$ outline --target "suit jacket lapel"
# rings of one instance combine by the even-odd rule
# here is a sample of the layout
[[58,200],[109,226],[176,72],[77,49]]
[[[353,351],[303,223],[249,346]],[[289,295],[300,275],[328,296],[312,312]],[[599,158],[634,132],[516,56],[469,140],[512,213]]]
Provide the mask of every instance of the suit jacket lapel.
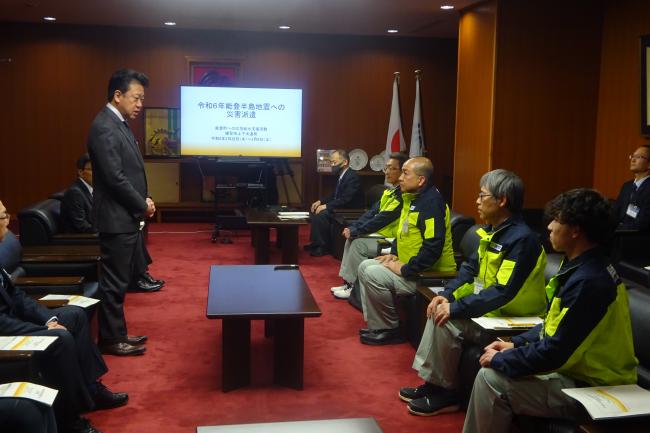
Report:
[[13,310],[13,302],[10,297],[7,290],[9,286],[10,282],[10,277],[3,268],[0,271],[0,295],[4,300],[10,309]]

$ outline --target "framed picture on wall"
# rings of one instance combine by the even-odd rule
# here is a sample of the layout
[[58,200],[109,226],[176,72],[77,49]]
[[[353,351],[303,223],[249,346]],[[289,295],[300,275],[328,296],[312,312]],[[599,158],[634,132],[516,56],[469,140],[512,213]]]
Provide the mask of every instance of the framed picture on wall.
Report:
[[648,92],[650,89],[650,35],[641,36],[641,116],[641,134],[650,138],[650,98]]
[[223,60],[188,57],[188,61],[189,81],[190,85],[198,86],[217,87],[226,87],[237,86],[240,80],[241,64],[238,60]]
[[145,125],[145,157],[180,157],[180,113],[178,108],[150,108],[148,107],[144,109]]

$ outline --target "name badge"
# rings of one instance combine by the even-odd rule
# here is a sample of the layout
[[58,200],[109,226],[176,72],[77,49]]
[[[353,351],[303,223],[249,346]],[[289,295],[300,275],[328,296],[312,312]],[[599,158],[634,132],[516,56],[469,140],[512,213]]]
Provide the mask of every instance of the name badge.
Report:
[[640,208],[637,206],[633,204],[629,204],[626,211],[626,215],[630,216],[632,218],[637,218]]
[[480,293],[484,288],[484,284],[481,278],[475,277],[474,280],[474,293],[475,295]]
[[499,252],[502,250],[503,246],[500,244],[493,242],[491,242],[490,245],[491,248],[496,251]]

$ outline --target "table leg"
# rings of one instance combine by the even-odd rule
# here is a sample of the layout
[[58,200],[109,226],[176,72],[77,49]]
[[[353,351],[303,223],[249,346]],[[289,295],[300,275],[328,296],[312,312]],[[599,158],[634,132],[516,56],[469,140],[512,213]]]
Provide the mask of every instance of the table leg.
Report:
[[298,226],[287,226],[285,227],[278,228],[279,236],[281,236],[282,242],[282,264],[298,264],[298,255],[299,243],[298,234],[299,236]]
[[269,227],[260,226],[254,227],[252,231],[253,237],[255,256],[255,264],[267,264],[270,262],[269,247]]
[[250,331],[251,325],[249,319],[224,319],[223,318],[222,324],[222,389],[224,393],[240,387],[246,386],[250,384]]
[[303,390],[304,346],[304,318],[286,318],[274,320],[274,383],[278,385],[287,386],[299,390]]

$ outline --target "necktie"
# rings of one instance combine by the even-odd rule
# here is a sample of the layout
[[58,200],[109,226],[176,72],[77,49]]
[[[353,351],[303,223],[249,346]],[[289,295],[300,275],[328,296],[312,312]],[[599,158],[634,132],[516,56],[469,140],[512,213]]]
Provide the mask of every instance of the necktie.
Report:
[[13,303],[6,289],[7,289],[8,285],[8,275],[6,275],[4,270],[0,270],[0,296],[5,299],[4,300],[11,310],[12,308],[13,310]]
[[340,176],[339,178],[336,185],[334,197],[335,199],[338,198],[340,189],[341,180]]

